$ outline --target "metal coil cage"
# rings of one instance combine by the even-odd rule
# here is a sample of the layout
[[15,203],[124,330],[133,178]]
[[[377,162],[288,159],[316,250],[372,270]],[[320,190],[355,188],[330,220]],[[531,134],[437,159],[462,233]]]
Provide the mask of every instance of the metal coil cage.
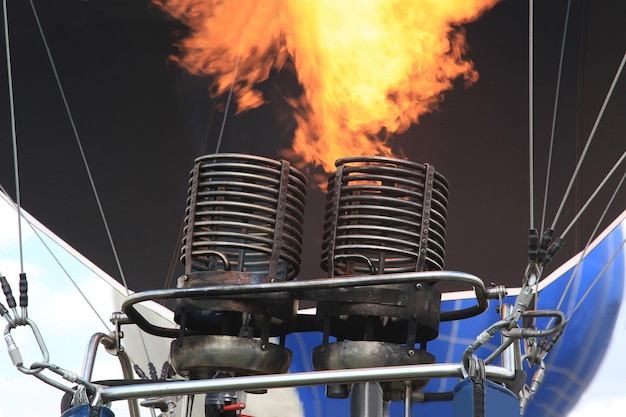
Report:
[[328,191],[322,249],[321,266],[330,276],[360,274],[376,274],[431,270],[442,270],[444,266],[445,233],[448,191],[448,181],[430,165],[383,157],[353,157],[336,160],[337,170],[328,178]]
[[185,221],[182,254],[181,258],[186,267],[186,272],[219,270],[247,272],[266,274],[277,280],[291,279],[300,271],[302,236],[306,187],[306,177],[286,161],[278,161],[262,157],[238,154],[214,154],[198,158],[190,175],[190,187]]

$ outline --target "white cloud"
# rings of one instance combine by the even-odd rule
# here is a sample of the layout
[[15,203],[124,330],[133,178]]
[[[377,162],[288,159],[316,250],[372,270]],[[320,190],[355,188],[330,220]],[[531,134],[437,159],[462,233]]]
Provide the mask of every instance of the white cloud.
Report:
[[[28,276],[29,284],[29,317],[38,326],[50,355],[50,362],[74,372],[79,372],[82,365],[84,352],[90,337],[95,331],[105,331],[104,327],[56,263],[27,223],[23,222],[24,269]],[[13,366],[4,347],[0,356],[0,409],[0,415],[23,417],[43,417],[60,414],[60,403],[63,393],[30,375],[24,375]],[[8,278],[16,298],[18,294],[18,275],[20,271],[17,231],[17,221],[14,210],[0,198],[0,271]],[[101,281],[87,268],[75,260],[67,266],[83,292],[90,295],[95,308],[105,314],[105,322],[113,309],[113,297],[110,291],[103,291]],[[42,359],[42,354],[30,328],[26,326],[21,326],[11,331],[26,366]],[[100,378],[120,378],[121,374],[117,359],[103,350],[99,352],[95,374]],[[58,381],[57,375],[46,373],[50,377]],[[69,255],[60,255],[67,259]],[[117,416],[124,416],[124,411]]]
[[[626,393],[624,396],[617,398],[610,398],[603,400],[592,400],[582,401],[580,405],[567,416],[569,417],[587,417],[593,415],[599,415],[603,417],[622,417],[626,408]],[[622,390],[623,388],[623,380],[622,382]]]

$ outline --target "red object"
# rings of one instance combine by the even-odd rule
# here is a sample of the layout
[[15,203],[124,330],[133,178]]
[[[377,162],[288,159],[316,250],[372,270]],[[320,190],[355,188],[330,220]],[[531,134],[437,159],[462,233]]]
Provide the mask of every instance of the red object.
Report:
[[243,402],[240,402],[232,404],[224,405],[223,410],[224,411],[242,410],[246,408],[246,404]]

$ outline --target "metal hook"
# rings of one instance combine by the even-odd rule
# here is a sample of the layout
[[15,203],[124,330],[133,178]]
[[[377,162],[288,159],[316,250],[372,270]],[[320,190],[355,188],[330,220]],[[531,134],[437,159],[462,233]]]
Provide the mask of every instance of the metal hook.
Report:
[[[13,364],[23,373],[32,375],[41,372],[43,368],[36,368],[32,369],[24,367],[21,354],[10,333],[11,333],[12,328],[9,324],[5,329],[4,335]],[[35,323],[26,317],[25,323],[21,325],[29,326],[38,345],[43,358],[42,362],[47,363],[49,360],[49,353],[39,330]]]

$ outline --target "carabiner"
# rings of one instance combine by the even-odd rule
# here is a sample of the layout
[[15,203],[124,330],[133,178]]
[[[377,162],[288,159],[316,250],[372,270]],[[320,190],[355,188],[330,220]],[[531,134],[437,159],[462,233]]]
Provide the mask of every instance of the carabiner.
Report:
[[[4,334],[5,340],[9,349],[9,353],[14,364],[21,373],[33,375],[40,372],[45,368],[39,368],[31,369],[24,366],[21,354],[10,333],[11,333],[12,328],[9,324],[5,329]],[[35,323],[27,317],[22,325],[29,326],[38,345],[43,358],[42,362],[47,363],[49,360],[49,353],[39,330]]]

